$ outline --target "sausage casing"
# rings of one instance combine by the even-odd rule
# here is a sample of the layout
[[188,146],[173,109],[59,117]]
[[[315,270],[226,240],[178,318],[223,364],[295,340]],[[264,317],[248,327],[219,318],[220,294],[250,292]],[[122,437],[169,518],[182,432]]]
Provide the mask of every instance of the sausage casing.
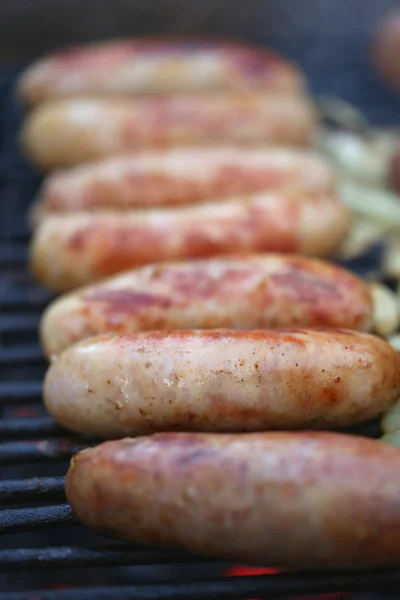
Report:
[[65,291],[131,268],[155,262],[209,257],[221,255],[272,251],[326,256],[334,251],[347,233],[350,222],[349,212],[337,199],[335,195],[324,193],[278,193],[261,194],[223,202],[143,211],[80,213],[74,213],[46,218],[36,229],[31,250],[31,262],[34,273],[48,287],[57,291]]
[[367,568],[400,564],[400,451],[381,442],[360,437],[328,433],[299,432],[230,435],[206,434],[160,434],[146,438],[128,439],[105,443],[80,453],[73,458],[66,480],[66,493],[74,512],[84,523],[106,535],[141,543],[181,548],[206,555],[242,562],[287,568]]
[[162,206],[191,204],[232,197],[236,195],[289,188],[325,191],[332,191],[335,186],[335,178],[332,166],[314,153],[289,149],[243,149],[231,147],[227,148],[191,148],[110,158],[92,165],[86,165],[50,174],[45,181],[34,209],[36,222],[50,213],[92,210],[107,208],[121,210]]
[[275,255],[274,254],[177,263],[163,263],[140,268],[62,297],[51,304],[44,313],[41,324],[42,344],[48,357],[57,354],[69,345],[84,338],[110,331],[126,333],[144,330],[233,328],[248,329],[283,327],[338,327],[368,331],[371,325],[372,303],[368,286],[360,279],[344,269],[318,260],[292,255]]
[[114,437],[159,431],[178,430],[218,431],[223,432],[308,428],[325,429],[348,426],[375,418],[391,406],[400,396],[400,357],[386,341],[372,335],[341,330],[230,330],[155,332],[144,332],[121,337],[110,334],[87,339],[68,348],[53,362],[47,373],[44,388],[45,405],[60,425],[85,434],[103,437]]
[[175,95],[169,97],[123,100],[79,99],[46,103],[33,110],[23,126],[21,139],[23,147],[29,158],[40,167],[46,169],[92,161],[109,156],[136,151],[163,149],[176,146],[233,144],[242,146],[274,144],[294,146],[308,145],[315,130],[316,120],[315,110],[308,98],[296,95],[264,94],[249,94]]
[[234,42],[203,39],[151,39],[121,40],[78,47],[62,50],[35,62],[22,74],[19,84],[19,95],[27,103],[31,104],[54,98],[88,95],[115,95],[168,93],[182,91],[201,91],[262,89],[286,92],[298,92],[304,87],[304,78],[297,68],[271,51]]

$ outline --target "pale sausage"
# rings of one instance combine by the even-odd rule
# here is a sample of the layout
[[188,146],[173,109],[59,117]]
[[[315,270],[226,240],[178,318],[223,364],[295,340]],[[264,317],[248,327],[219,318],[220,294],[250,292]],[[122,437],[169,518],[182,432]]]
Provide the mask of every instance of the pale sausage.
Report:
[[22,73],[19,83],[19,94],[24,102],[31,104],[54,98],[88,95],[102,96],[168,93],[182,91],[236,91],[252,89],[274,90],[287,93],[299,92],[304,86],[304,77],[296,67],[270,50],[238,43],[229,40],[162,38],[116,40],[61,50],[37,61]]
[[146,332],[121,336],[110,334],[87,339],[67,348],[50,366],[44,385],[44,399],[48,410],[61,425],[78,432],[107,438],[159,431],[180,430],[233,432],[275,429],[330,429],[352,425],[373,419],[388,409],[400,396],[400,356],[385,340],[371,335],[343,330],[227,330],[156,332]]
[[248,94],[176,95],[158,98],[121,100],[81,99],[49,102],[39,106],[27,118],[22,130],[22,146],[29,158],[40,167],[46,169],[92,161],[109,156],[137,151],[164,149],[176,146],[232,144],[242,146],[257,146],[271,144],[302,146],[309,144],[316,127],[316,114],[310,100],[304,96],[291,95],[246,93]]
[[350,224],[349,212],[338,200],[335,195],[322,192],[298,192],[292,193],[279,192],[255,195],[223,202],[143,211],[116,212],[76,213],[47,217],[35,231],[31,251],[31,262],[34,273],[48,287],[57,291],[65,291],[134,267],[156,262],[210,257],[229,254],[263,252],[271,251],[326,256],[333,252],[346,235]]
[[57,354],[69,345],[84,338],[109,331],[124,333],[156,329],[187,329],[238,328],[242,329],[284,327],[340,327],[368,331],[371,325],[372,306],[369,288],[362,280],[344,269],[321,261],[294,255],[278,255],[270,254],[177,263],[163,263],[137,269],[62,297],[49,305],[41,321],[41,336],[43,348],[48,356]]
[[73,458],[66,480],[66,493],[74,512],[82,522],[103,534],[136,543],[180,548],[204,555],[245,563],[293,569],[369,568],[400,565],[400,450],[378,441],[338,434],[302,432],[234,435],[200,434],[159,434],[151,437],[110,442],[82,452]]
[[92,165],[86,165],[50,174],[45,180],[34,208],[34,219],[36,223],[48,214],[107,208],[119,210],[200,203],[216,199],[223,200],[238,195],[282,189],[318,190],[328,192],[334,190],[336,181],[332,166],[315,153],[291,149],[263,148],[258,149],[222,148],[191,148],[141,154],[107,159]]

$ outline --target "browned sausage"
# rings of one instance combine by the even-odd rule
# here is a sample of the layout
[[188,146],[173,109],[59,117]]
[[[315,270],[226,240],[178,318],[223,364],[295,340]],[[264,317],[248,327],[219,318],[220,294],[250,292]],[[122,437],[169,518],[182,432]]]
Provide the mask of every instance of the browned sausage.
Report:
[[48,410],[61,425],[76,431],[95,436],[114,437],[159,431],[178,430],[217,431],[221,432],[311,428],[324,429],[348,426],[375,418],[389,408],[400,396],[400,357],[386,341],[375,336],[343,330],[320,330],[204,331],[144,332],[121,337],[110,334],[87,339],[68,348],[51,365],[45,378],[44,399]]
[[244,146],[257,146],[271,144],[302,146],[309,144],[315,131],[316,115],[310,100],[304,96],[270,93],[246,93],[248,94],[176,95],[161,98],[120,100],[80,99],[46,103],[33,110],[22,129],[22,144],[29,158],[40,167],[47,169],[86,162],[118,154],[148,150],[164,149],[176,146],[200,145],[204,146],[230,144]]
[[228,327],[245,329],[299,326],[304,327],[342,327],[368,331],[371,325],[372,304],[368,286],[360,279],[344,269],[318,260],[292,255],[265,255],[212,259],[201,261],[157,264],[134,270],[60,298],[51,304],[44,314],[41,324],[41,336],[44,349],[48,357],[57,354],[70,344],[86,337],[110,331],[124,333],[156,329],[183,329],[190,328],[207,329]]
[[19,94],[24,101],[30,104],[53,98],[69,96],[96,95],[152,94],[194,90],[199,91],[264,89],[286,92],[300,91],[304,86],[304,77],[296,67],[269,50],[238,43],[229,40],[161,38],[117,40],[62,50],[36,62],[22,74],[19,84]]
[[57,291],[65,291],[131,268],[155,262],[209,257],[230,254],[272,251],[327,256],[335,250],[346,234],[350,223],[349,212],[334,195],[322,192],[292,193],[277,192],[273,194],[261,194],[224,202],[144,211],[77,213],[49,217],[36,229],[31,251],[32,268],[37,277],[50,288]]
[[400,450],[374,440],[337,434],[304,432],[230,435],[204,434],[160,434],[150,437],[109,442],[82,452],[73,459],[66,479],[66,493],[74,512],[82,522],[106,535],[139,543],[181,548],[213,557],[282,568],[370,568],[400,564]]
[[315,153],[292,149],[262,148],[258,149],[230,148],[190,148],[139,154],[126,157],[110,158],[92,165],[86,165],[50,174],[46,179],[34,208],[34,222],[52,213],[105,209],[125,210],[134,208],[192,204],[229,198],[238,195],[282,189],[318,190],[327,192],[334,191],[336,180],[332,166]]

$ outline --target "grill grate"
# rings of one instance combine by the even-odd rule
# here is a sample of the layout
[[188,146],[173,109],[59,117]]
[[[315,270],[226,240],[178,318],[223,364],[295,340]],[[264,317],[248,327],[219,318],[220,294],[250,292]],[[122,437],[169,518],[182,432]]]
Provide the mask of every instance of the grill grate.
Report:
[[149,551],[128,546],[124,544],[111,546],[89,547],[51,547],[40,549],[20,549],[0,551],[0,567],[19,571],[27,569],[69,568],[74,567],[93,567],[98,566],[162,564],[209,563],[209,560],[191,556],[184,552],[160,551]]
[[64,485],[64,477],[53,477],[51,478],[34,478],[23,480],[15,480],[0,482],[0,504],[5,504],[23,502],[28,502],[36,500],[44,500],[48,501],[57,500],[65,500]]
[[38,529],[44,529],[49,527],[77,525],[78,523],[71,510],[68,504],[49,506],[31,508],[11,509],[5,509],[1,511],[0,518],[0,533],[17,533],[30,531],[34,531]]
[[36,441],[27,441],[7,442],[0,445],[0,465],[6,465],[21,464],[50,461],[59,461],[63,459],[68,459],[74,454],[87,447],[88,444],[77,443],[67,438],[58,438]]
[[[42,377],[46,369],[37,340],[37,328],[41,312],[50,298],[49,294],[35,283],[26,272],[28,230],[25,215],[40,180],[23,162],[16,145],[16,134],[21,115],[12,98],[14,70],[0,74],[0,113],[2,117],[0,143],[0,497],[0,533],[3,537],[0,552],[0,585],[2,600],[83,600],[95,598],[99,600],[227,600],[251,598],[276,598],[296,594],[318,594],[328,592],[358,592],[351,595],[353,599],[389,598],[394,589],[400,590],[400,571],[394,570],[363,573],[284,573],[230,578],[222,576],[228,565],[192,556],[187,553],[138,548],[119,543],[105,545],[104,540],[79,525],[65,501],[63,477],[70,455],[92,443],[66,433],[44,411],[41,405]],[[380,433],[376,423],[355,432],[376,437]],[[376,264],[372,261],[365,263],[356,262],[353,266],[363,272],[376,268]],[[388,122],[388,112],[383,105],[384,121]],[[23,571],[24,577],[16,575]]]
[[392,598],[397,600],[397,595],[386,595],[384,592],[399,586],[400,580],[398,573],[384,572],[379,573],[373,572],[366,574],[343,574],[321,573],[304,576],[294,574],[259,576],[251,576],[236,578],[215,579],[206,581],[184,581],[151,585],[103,587],[90,587],[80,590],[78,595],[74,589],[56,591],[40,592],[40,597],[33,597],[31,592],[19,593],[6,593],[2,595],[2,600],[55,600],[116,600],[184,600],[227,600],[240,600],[249,596],[275,599],[294,594],[322,594],[328,589],[334,592],[345,590],[369,591],[378,584],[381,591],[379,598]]

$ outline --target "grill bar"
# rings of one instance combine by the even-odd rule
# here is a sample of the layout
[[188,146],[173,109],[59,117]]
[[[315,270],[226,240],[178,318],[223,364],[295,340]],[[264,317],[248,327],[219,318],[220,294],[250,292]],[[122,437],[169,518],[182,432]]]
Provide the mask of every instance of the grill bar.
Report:
[[[8,240],[13,243],[17,241],[26,242],[28,241],[30,233],[28,227],[25,223],[19,223],[14,221],[11,228],[6,230],[2,232],[2,238],[4,241]],[[19,184],[18,180],[20,177],[14,175],[12,178]],[[0,166],[0,178],[1,176],[1,164]],[[19,220],[19,214],[15,219]],[[7,173],[8,177],[10,176],[10,173]],[[3,162],[3,160],[0,161]]]
[[9,418],[0,420],[0,436],[4,439],[16,437],[20,439],[26,436],[34,437],[65,435],[66,431],[61,428],[51,417],[33,417],[31,418]]
[[[29,230],[27,226],[23,223],[15,223],[14,221],[12,228],[11,228],[3,233],[2,238],[5,240],[9,240],[13,242],[17,241],[28,241],[29,235]],[[18,176],[14,178],[18,181]]]
[[25,288],[26,293],[22,294],[20,289],[15,289],[15,287],[8,285],[6,290],[4,290],[3,297],[1,298],[0,305],[3,309],[6,308],[14,311],[17,309],[25,309],[29,306],[30,311],[40,308],[44,308],[47,303],[51,300],[50,294],[42,288],[30,285]]
[[331,573],[304,574],[292,573],[234,578],[225,578],[203,581],[155,584],[156,585],[142,585],[103,587],[88,587],[77,590],[71,589],[64,590],[15,593],[6,593],[2,595],[2,600],[31,600],[36,597],[42,600],[107,600],[174,600],[225,600],[241,600],[247,598],[280,598],[291,595],[300,594],[317,594],[333,592],[384,590],[389,591],[391,587],[400,585],[400,572],[374,572],[343,574],[335,572]]
[[17,314],[5,315],[7,316],[0,317],[0,334],[9,333],[22,333],[30,332],[35,333],[38,327],[39,321],[39,315],[23,314],[19,315]]
[[67,504],[24,509],[8,509],[0,511],[0,534],[26,532],[51,528],[58,526],[69,526],[78,524],[77,518],[73,515],[71,507]]
[[14,404],[24,404],[28,402],[36,402],[41,400],[42,392],[42,381],[12,381],[8,382],[0,382],[0,405]]
[[58,547],[0,550],[0,568],[15,571],[56,569],[62,569],[82,567],[137,565],[150,565],[212,563],[209,559],[192,556],[184,552],[178,552],[157,550],[139,549],[126,545],[119,544],[114,546],[87,547]]
[[79,443],[69,439],[57,439],[55,440],[44,440],[32,442],[12,442],[0,444],[0,465],[9,465],[35,462],[50,461],[55,461],[69,458],[74,454],[90,445]]
[[46,501],[51,500],[65,500],[64,483],[64,477],[40,477],[28,479],[3,481],[0,482],[0,504],[6,504],[20,502],[26,502],[34,500]]
[[19,266],[25,266],[27,261],[27,251],[26,244],[18,243],[2,243],[0,246],[0,268]]
[[24,346],[22,345],[6,347],[1,349],[0,358],[0,367],[15,366],[36,363],[43,363],[43,354],[40,348],[37,344],[30,344]]

